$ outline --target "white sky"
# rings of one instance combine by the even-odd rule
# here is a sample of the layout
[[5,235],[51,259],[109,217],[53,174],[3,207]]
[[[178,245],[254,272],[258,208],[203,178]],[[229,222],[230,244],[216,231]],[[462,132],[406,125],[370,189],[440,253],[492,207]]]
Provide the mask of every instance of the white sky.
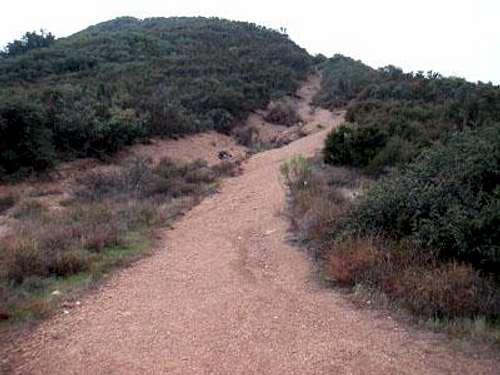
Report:
[[156,16],[212,16],[252,22],[275,28],[286,26],[292,39],[312,53],[322,53],[328,56],[339,53],[359,59],[375,67],[391,64],[401,67],[405,70],[435,70],[447,75],[461,76],[473,81],[479,80],[500,83],[500,0],[375,0],[308,0],[304,1],[260,0],[237,1],[233,0],[67,0],[0,0],[0,46],[22,35],[25,31],[43,28],[52,32],[58,37],[67,36],[88,26],[120,16],[130,15],[140,18]]

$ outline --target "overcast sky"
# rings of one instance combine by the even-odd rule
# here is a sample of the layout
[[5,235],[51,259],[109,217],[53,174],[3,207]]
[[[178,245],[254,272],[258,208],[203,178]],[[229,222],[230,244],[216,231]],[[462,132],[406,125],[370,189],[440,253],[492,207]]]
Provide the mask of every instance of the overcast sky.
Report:
[[374,67],[390,64],[399,66],[406,70],[435,70],[447,75],[454,75],[477,81],[500,83],[500,0],[376,0],[323,0],[288,1],[276,0],[249,0],[240,2],[235,0],[72,0],[0,0],[0,46],[19,37],[26,31],[44,28],[60,37],[69,35],[91,25],[117,17],[129,15],[141,18],[156,16],[215,16],[258,23],[273,28],[286,27],[292,39],[312,53],[322,53],[328,56],[339,53],[359,59]]

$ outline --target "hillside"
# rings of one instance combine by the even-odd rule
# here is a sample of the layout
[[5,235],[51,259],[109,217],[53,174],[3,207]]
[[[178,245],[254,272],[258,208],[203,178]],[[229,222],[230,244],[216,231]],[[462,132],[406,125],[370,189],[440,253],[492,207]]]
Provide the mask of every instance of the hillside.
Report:
[[322,87],[313,100],[315,104],[328,108],[347,108],[345,122],[327,134],[321,158],[310,160],[298,157],[285,164],[283,171],[292,194],[291,215],[298,236],[316,257],[322,275],[333,284],[351,288],[358,295],[403,309],[412,315],[452,332],[498,340],[500,309],[500,88],[490,83],[472,83],[456,77],[445,77],[435,72],[405,72],[393,66],[375,69],[348,57],[337,55],[323,63]]
[[435,72],[405,72],[394,66],[374,69],[356,60],[338,54],[323,64],[323,80],[322,89],[315,98],[315,104],[327,108],[348,107],[346,118],[348,122],[356,125],[355,129],[344,129],[339,133],[352,133],[352,142],[345,153],[334,147],[330,150],[333,163],[357,167],[373,175],[381,174],[391,167],[402,166],[419,155],[421,151],[438,142],[446,142],[449,137],[458,132],[492,126],[500,125],[500,88],[490,83],[472,83],[460,78],[443,76]]
[[19,56],[0,58],[0,176],[23,175],[53,167],[58,161],[87,156],[103,157],[139,139],[155,135],[172,136],[214,129],[225,133],[252,110],[265,107],[270,99],[294,92],[310,68],[311,57],[284,34],[252,24],[217,19],[195,18],[156,18],[141,20],[130,18],[120,18],[88,28],[67,38],[58,39],[48,47],[35,49]]

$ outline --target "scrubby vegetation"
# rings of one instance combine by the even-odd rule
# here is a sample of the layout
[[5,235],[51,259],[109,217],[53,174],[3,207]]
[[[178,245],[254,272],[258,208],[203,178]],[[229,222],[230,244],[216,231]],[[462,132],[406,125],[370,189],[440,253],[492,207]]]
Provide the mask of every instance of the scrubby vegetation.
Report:
[[4,213],[16,204],[17,198],[14,194],[7,194],[9,195],[0,196],[0,215]]
[[346,224],[346,230],[363,235],[371,235],[382,232],[397,240],[409,240],[422,250],[444,260],[456,260],[469,263],[478,269],[488,270],[498,274],[500,263],[500,126],[472,131],[468,131],[455,135],[444,145],[437,144],[424,152],[413,162],[401,170],[393,173],[378,183],[360,199]]
[[26,32],[21,39],[17,40],[7,44],[3,51],[0,51],[0,58],[4,58],[13,57],[25,54],[29,51],[36,49],[48,47],[52,45],[55,41],[55,37],[52,33],[41,30],[39,34],[35,31],[31,32]]
[[63,207],[49,208],[32,197],[25,197],[16,205],[9,200],[9,205],[14,205],[12,215],[17,219],[11,234],[0,239],[0,310],[4,316],[9,316],[14,320],[43,315],[50,311],[50,293],[71,277],[90,281],[98,279],[103,273],[116,266],[126,264],[135,259],[146,246],[142,243],[149,241],[148,232],[154,227],[167,224],[180,213],[186,210],[207,194],[214,191],[218,178],[233,174],[238,164],[228,162],[211,168],[204,161],[184,162],[163,159],[156,165],[140,157],[125,161],[122,165],[91,172],[81,177],[76,181],[70,198],[63,202]]
[[294,106],[293,103],[284,101],[285,102],[280,102],[271,104],[268,112],[264,118],[267,121],[274,124],[283,125],[289,127],[293,126],[301,122],[302,120],[297,112],[297,110]]
[[[458,191],[474,193],[471,184],[458,182],[460,176],[453,176],[457,169],[446,176],[442,174],[433,179],[426,175],[415,176],[426,168],[422,166],[431,159],[437,164],[444,150],[440,147],[434,152],[435,160],[424,155],[397,178],[407,182],[400,185],[390,178],[380,182],[368,180],[353,170],[328,165],[320,158],[311,161],[301,157],[295,158],[283,165],[282,171],[291,194],[290,219],[297,237],[309,250],[317,263],[323,278],[334,285],[351,288],[355,291],[363,290],[363,296],[405,309],[424,321],[450,322],[445,328],[466,333],[475,326],[471,321],[481,322],[482,331],[469,332],[496,340],[500,337],[497,322],[500,316],[500,291],[497,267],[493,262],[499,227],[487,227],[497,219],[498,209],[493,214],[478,216],[475,211],[465,212],[461,206]],[[451,239],[461,240],[464,236],[473,234],[467,231],[470,227],[483,228],[476,244],[465,250],[466,241],[460,244],[462,248],[453,246]],[[445,252],[433,243],[420,241],[420,236],[430,234],[439,236],[439,246],[449,246]],[[473,216],[470,223],[455,220],[460,212],[465,215]],[[401,218],[414,219],[411,225],[398,226]],[[490,199],[483,201],[485,211],[494,210]],[[435,207],[440,207],[445,212],[437,212]],[[389,220],[386,227],[380,223]],[[457,139],[455,145],[464,141]]]
[[[364,288],[374,295],[380,293],[393,304],[404,308],[420,318],[452,322],[447,326],[467,326],[466,321],[481,321],[486,335],[500,337],[496,328],[500,314],[500,88],[491,84],[474,84],[458,78],[446,78],[436,73],[405,73],[392,66],[376,70],[357,61],[338,55],[323,63],[323,87],[315,99],[317,104],[329,108],[347,106],[346,122],[328,135],[321,159],[316,160],[289,182],[292,197],[291,216],[300,238],[307,242],[319,261],[323,276],[331,282],[356,289]],[[349,191],[357,194],[347,194],[342,182],[345,178],[345,168],[350,168],[353,177]],[[367,176],[373,181],[367,185],[361,181]]]
[[[7,178],[45,170],[55,165],[58,161],[87,156],[102,158],[128,144],[148,136],[170,136],[212,129],[226,133],[251,110],[265,107],[270,100],[295,91],[299,80],[305,78],[313,59],[284,34],[252,24],[215,19],[195,18],[156,18],[141,20],[130,18],[120,18],[91,27],[67,38],[53,40],[52,34],[30,35],[9,45],[0,60],[0,177]],[[44,43],[37,48],[29,41],[42,38]],[[24,48],[20,53],[14,52],[14,45]]]
[[444,142],[456,132],[490,126],[500,123],[500,88],[489,83],[474,84],[458,78],[448,78],[434,72],[404,73],[401,69],[391,66],[375,70],[362,63],[343,56],[337,55],[324,63],[323,85],[315,100],[316,104],[329,108],[349,105],[346,118],[349,123],[330,135],[325,152],[325,161],[338,165],[354,166],[374,175],[385,172],[388,168],[401,166],[415,158],[423,150],[438,142]]

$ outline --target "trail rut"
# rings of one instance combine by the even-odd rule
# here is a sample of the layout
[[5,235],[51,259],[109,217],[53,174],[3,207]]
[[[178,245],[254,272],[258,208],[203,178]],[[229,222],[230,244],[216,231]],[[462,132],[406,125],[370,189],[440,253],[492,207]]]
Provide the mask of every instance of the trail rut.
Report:
[[219,193],[206,199],[162,235],[161,245],[154,255],[116,274],[96,293],[87,297],[79,308],[44,323],[5,352],[12,360],[13,372],[17,374],[442,374],[498,374],[498,364],[495,360],[482,358],[453,349],[442,336],[418,331],[383,314],[354,308],[338,292],[320,287],[313,278],[310,263],[304,254],[287,242],[288,221],[278,213],[284,209],[286,193],[279,176],[279,166],[282,161],[296,154],[312,155],[320,148],[328,130],[341,120],[318,109],[307,122],[321,121],[327,129],[296,141],[285,147],[255,155],[244,166],[242,175],[224,181]]

